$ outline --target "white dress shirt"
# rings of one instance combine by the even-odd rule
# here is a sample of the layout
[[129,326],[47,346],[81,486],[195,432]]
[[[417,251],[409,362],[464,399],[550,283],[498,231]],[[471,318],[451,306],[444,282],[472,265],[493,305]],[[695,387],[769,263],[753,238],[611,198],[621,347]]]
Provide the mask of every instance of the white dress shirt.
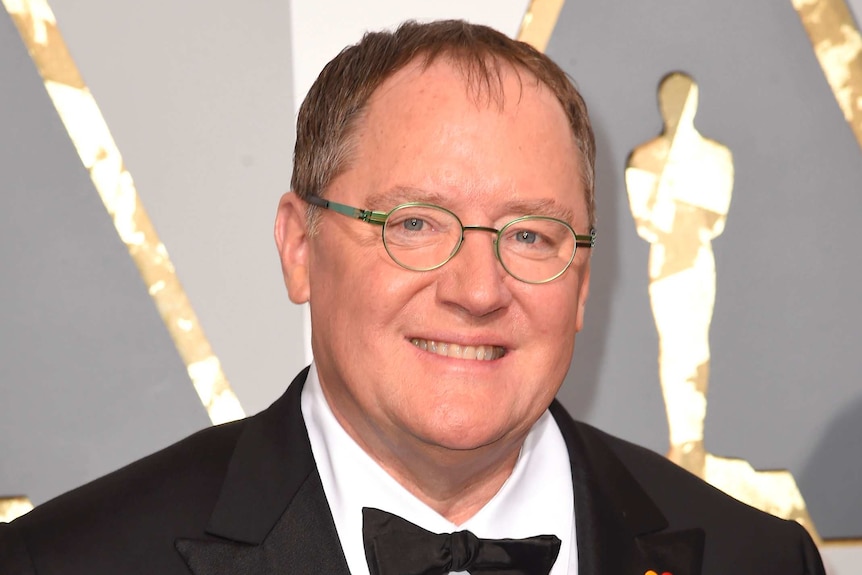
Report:
[[316,464],[351,575],[369,575],[362,535],[362,507],[372,507],[396,514],[429,531],[440,533],[468,530],[481,538],[523,538],[544,534],[555,534],[562,542],[560,552],[550,575],[577,575],[577,557],[571,472],[567,450],[559,429],[549,412],[543,414],[528,434],[511,475],[492,499],[472,517],[460,525],[455,525],[410,493],[377,464],[343,429],[332,412],[321,389],[316,367],[312,365],[301,398],[301,407]]

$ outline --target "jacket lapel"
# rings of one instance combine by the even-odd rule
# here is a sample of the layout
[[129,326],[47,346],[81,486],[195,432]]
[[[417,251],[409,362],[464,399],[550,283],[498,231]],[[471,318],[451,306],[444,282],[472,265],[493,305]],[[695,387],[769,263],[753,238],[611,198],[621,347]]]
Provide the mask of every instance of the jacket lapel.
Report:
[[222,489],[206,530],[209,539],[177,539],[176,547],[194,575],[261,575],[319,573],[350,575],[314,462],[301,410],[300,394],[308,372],[307,368],[297,376],[284,395],[265,411],[247,420],[230,462]]
[[[283,575],[313,573],[350,575],[316,468],[301,412],[300,395],[309,368],[300,373],[283,396],[267,410],[247,420],[232,457],[221,492],[206,531],[210,539],[177,539],[176,547],[194,575]],[[705,534],[700,529],[669,531],[667,520],[596,430],[571,418],[557,401],[550,407],[568,447],[574,491],[579,571],[581,575],[668,573],[675,575],[700,575]]]
[[550,408],[567,444],[572,469],[579,568],[580,575],[626,574],[643,575],[651,571],[676,575],[700,575],[703,556],[704,536],[702,529],[668,530],[668,523],[663,514],[594,428],[573,420],[556,400]]

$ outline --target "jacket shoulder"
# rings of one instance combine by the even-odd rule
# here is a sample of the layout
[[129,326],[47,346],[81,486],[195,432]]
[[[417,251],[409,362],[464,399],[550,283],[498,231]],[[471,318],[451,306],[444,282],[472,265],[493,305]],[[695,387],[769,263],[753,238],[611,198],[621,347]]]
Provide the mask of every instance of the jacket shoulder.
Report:
[[[145,557],[149,572],[170,573],[188,571],[172,548],[177,537],[202,537],[226,473],[234,447],[246,421],[242,420],[200,431],[170,446],[38,506],[32,511],[0,529],[0,572],[13,574],[37,572],[41,574],[102,573],[117,572],[134,573],[135,560]],[[23,568],[32,561],[33,572]]]
[[585,428],[585,433],[592,434],[602,441],[624,465],[663,511],[669,520],[695,515],[700,520],[711,519],[716,517],[735,522],[741,519],[758,522],[763,521],[779,526],[787,522],[737,500],[669,460],[664,456],[646,448],[614,436],[585,424],[579,424]]
[[801,565],[804,573],[823,573],[822,563],[813,541],[805,529],[795,521],[781,519],[739,501],[675,464],[663,456],[643,447],[616,437],[583,423],[574,423],[584,435],[604,444],[624,466],[666,518],[670,529],[701,528],[705,534],[704,574],[722,571],[732,565],[754,568],[753,572],[775,572],[798,573]]

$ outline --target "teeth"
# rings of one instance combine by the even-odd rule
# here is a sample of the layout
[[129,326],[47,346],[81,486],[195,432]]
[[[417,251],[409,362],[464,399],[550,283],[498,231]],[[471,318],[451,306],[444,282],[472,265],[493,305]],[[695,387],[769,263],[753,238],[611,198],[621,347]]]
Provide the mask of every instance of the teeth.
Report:
[[411,343],[422,350],[452,358],[487,361],[500,358],[506,353],[503,347],[488,345],[471,346],[462,346],[458,344],[412,338]]

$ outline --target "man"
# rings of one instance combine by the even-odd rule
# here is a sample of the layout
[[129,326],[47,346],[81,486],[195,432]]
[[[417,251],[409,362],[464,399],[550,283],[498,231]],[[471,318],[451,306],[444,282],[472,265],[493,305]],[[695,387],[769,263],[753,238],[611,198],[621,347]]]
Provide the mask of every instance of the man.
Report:
[[321,74],[300,110],[292,187],[279,204],[275,235],[290,299],[311,304],[314,362],[267,411],[246,420],[210,429],[40,507],[0,531],[0,571],[5,574],[192,573],[199,575],[261,573],[391,574],[420,573],[711,573],[823,573],[816,550],[803,529],[736,503],[660,457],[573,421],[553,399],[568,371],[588,292],[593,223],[593,137],[583,102],[563,72],[542,54],[487,28],[455,21],[422,25],[407,23],[394,33],[370,34],[334,59]]

